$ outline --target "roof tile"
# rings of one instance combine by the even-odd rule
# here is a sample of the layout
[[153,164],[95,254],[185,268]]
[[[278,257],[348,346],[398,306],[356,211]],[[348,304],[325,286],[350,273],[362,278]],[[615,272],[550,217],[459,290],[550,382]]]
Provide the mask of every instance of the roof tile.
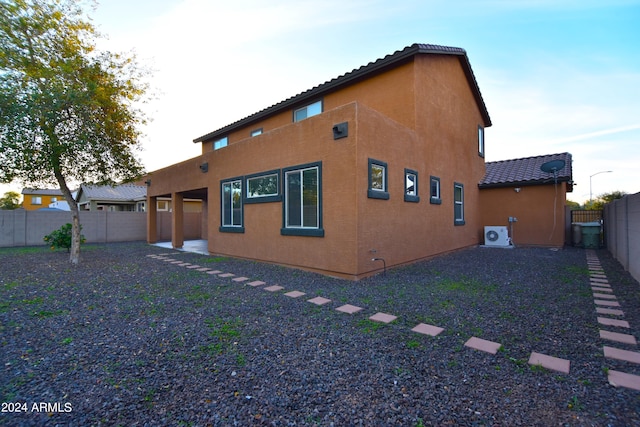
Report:
[[555,177],[552,173],[545,172],[540,168],[545,163],[556,160],[561,160],[565,162],[564,167],[558,170],[557,175],[558,182],[572,182],[572,158],[571,153],[561,153],[491,162],[486,162],[486,172],[484,177],[479,184],[479,188],[499,187],[515,185],[517,184],[522,185],[543,184],[553,182]]

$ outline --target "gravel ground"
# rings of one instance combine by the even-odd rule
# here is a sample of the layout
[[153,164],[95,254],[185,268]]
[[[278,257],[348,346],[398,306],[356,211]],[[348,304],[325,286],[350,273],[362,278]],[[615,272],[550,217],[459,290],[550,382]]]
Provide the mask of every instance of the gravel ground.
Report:
[[[513,250],[473,248],[405,267],[354,283],[268,264],[178,252],[138,243],[84,246],[80,266],[71,267],[66,253],[39,248],[0,249],[0,393],[3,404],[0,425],[146,426],[309,425],[361,426],[496,425],[532,426],[573,425],[623,426],[640,425],[640,392],[608,385],[607,369],[640,375],[640,366],[603,358],[603,344],[635,351],[634,346],[601,341],[584,250],[569,248],[562,250],[520,248]],[[640,337],[640,287],[605,250],[598,250],[599,257],[632,329],[606,328]],[[165,253],[174,259],[282,286],[286,289],[272,292],[146,256]],[[563,374],[527,364],[531,351],[571,360],[571,373]],[[471,335],[500,343],[504,347],[494,355],[463,346]],[[437,338],[412,332],[411,328],[422,322],[445,328]],[[398,316],[391,324],[374,323],[367,318],[380,311]],[[345,303],[364,308],[352,315],[334,310]],[[320,307],[306,301],[317,295],[333,301]],[[287,297],[283,293],[296,290],[306,293],[300,298]]]

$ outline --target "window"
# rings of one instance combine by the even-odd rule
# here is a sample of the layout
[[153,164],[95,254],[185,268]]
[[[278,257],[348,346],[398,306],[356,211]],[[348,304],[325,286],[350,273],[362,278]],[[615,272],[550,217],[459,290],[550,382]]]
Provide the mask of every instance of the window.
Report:
[[368,198],[385,199],[389,199],[388,184],[387,163],[376,160],[370,158],[368,161]]
[[225,232],[244,232],[243,221],[242,178],[234,178],[232,179],[221,182],[221,222],[220,231]]
[[322,226],[322,215],[321,162],[312,164],[299,166],[285,169],[283,174],[284,178],[284,200],[283,227],[280,234],[287,235],[295,235],[323,237],[324,233]]
[[405,189],[404,200],[407,202],[417,202],[421,201],[418,195],[418,174],[415,170],[405,169]]
[[164,201],[158,200],[157,203],[157,211],[167,211],[169,210],[168,205],[168,201]]
[[58,201],[57,198],[58,197],[51,197],[51,202],[54,203]]
[[263,129],[261,128],[257,129],[256,129],[250,132],[250,136],[253,137],[260,135],[263,133]]
[[316,115],[320,114],[323,110],[323,106],[322,101],[317,101],[313,103],[298,109],[294,111],[293,116],[294,114],[293,121],[297,122]]
[[41,205],[42,203],[42,201],[41,196],[31,196],[31,204],[34,205]]
[[441,204],[440,189],[440,178],[432,176],[430,178],[430,203],[433,204]]
[[483,126],[478,125],[478,152],[481,157],[484,157],[485,153],[484,131],[484,130]]
[[463,185],[458,183],[454,183],[454,225],[465,225],[464,216],[464,190]]
[[228,137],[224,137],[213,142],[213,149],[216,150],[227,146],[228,144]]
[[279,201],[281,200],[279,188],[280,188],[279,178],[280,172],[276,170],[253,175],[246,177],[246,184],[245,203],[259,203]]
[[136,205],[135,211],[138,212],[146,212],[146,204],[143,200],[142,202],[137,202]]

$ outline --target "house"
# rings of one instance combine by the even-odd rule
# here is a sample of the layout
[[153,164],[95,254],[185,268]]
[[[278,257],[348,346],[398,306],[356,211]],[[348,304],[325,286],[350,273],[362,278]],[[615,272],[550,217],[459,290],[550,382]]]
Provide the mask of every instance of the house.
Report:
[[118,211],[134,211],[143,212],[146,201],[146,186],[142,186],[131,184],[125,184],[113,186],[109,185],[94,185],[82,184],[76,195],[76,201],[80,210],[97,211],[97,210]]
[[[383,270],[384,266],[397,266],[478,244],[482,228],[479,182],[485,177],[484,130],[492,124],[465,50],[453,47],[414,44],[193,140],[202,147],[202,155],[149,174],[147,197],[149,202],[147,233],[149,243],[158,241],[156,201],[167,196],[177,207],[184,198],[203,199],[203,238],[207,239],[209,252],[302,268],[355,280]],[[172,247],[180,248],[184,243],[183,211],[179,208],[172,211]]]
[[22,190],[23,199],[22,207],[26,210],[36,210],[49,207],[50,204],[59,201],[63,201],[64,197],[60,189],[34,189],[26,188]]
[[[109,185],[94,185],[82,184],[75,197],[80,210],[84,210],[95,211],[100,210],[115,211],[146,212],[146,198],[147,186],[134,184],[121,184],[113,186]],[[201,200],[187,199],[183,201],[184,205],[183,210],[186,212],[202,212]],[[156,202],[156,209],[161,212],[163,211],[170,212],[172,209],[171,200],[167,198],[159,198]]]
[[565,226],[566,220],[565,211],[566,193],[572,191],[573,187],[571,153],[563,153],[492,162],[486,162],[486,174],[479,183],[481,222],[485,225],[507,226],[514,245],[562,247],[565,242]]

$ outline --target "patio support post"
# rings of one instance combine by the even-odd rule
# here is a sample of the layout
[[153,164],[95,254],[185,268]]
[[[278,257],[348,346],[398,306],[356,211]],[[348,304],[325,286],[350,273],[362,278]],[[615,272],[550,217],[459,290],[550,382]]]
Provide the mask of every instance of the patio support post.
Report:
[[157,226],[157,197],[149,196],[148,195],[146,204],[147,206],[147,243],[152,244],[157,243],[158,239]]
[[183,197],[182,193],[172,193],[172,244],[173,248],[178,249],[183,247],[184,241],[184,208]]

